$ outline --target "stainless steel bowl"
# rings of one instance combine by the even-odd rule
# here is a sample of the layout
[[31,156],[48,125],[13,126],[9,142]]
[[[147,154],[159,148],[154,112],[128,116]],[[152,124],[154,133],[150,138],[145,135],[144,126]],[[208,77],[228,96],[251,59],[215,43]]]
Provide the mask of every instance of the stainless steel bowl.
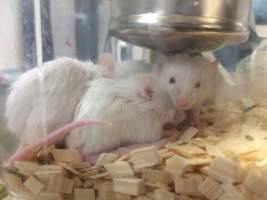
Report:
[[112,0],[112,17],[109,28],[110,34],[115,37],[133,44],[150,48],[166,53],[175,52],[195,52],[206,51],[230,45],[241,43],[247,40],[249,35],[248,26],[248,20],[250,16],[251,4],[251,0]]

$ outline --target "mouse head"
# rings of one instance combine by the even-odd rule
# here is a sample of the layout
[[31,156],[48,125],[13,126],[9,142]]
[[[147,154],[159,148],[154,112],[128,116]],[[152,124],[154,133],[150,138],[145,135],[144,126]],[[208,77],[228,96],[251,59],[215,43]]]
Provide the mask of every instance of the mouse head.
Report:
[[176,120],[177,116],[177,110],[175,106],[173,104],[168,94],[161,85],[158,80],[154,79],[152,75],[146,74],[138,74],[136,80],[137,86],[136,90],[138,98],[142,100],[139,104],[144,107],[144,111],[148,109],[153,111],[153,112],[163,124],[167,122],[172,122]]
[[166,90],[170,96],[173,103],[178,109],[184,110],[188,110],[196,105],[201,104],[208,98],[212,90],[215,79],[217,75],[217,62],[211,62],[206,59],[202,57],[191,57],[188,55],[181,54],[183,55],[177,55],[166,58],[162,58],[157,62],[158,66],[156,68],[153,73],[158,77],[163,86]]

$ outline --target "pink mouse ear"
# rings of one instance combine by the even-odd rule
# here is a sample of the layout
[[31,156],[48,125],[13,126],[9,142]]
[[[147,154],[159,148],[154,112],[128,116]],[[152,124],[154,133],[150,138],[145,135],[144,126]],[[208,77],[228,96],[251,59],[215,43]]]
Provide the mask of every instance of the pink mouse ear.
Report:
[[153,98],[153,97],[155,90],[155,84],[154,80],[151,75],[147,74],[141,74],[137,76],[137,94],[142,97],[147,101],[151,101]]
[[100,55],[98,62],[98,65],[102,67],[103,69],[103,75],[104,77],[111,78],[113,74],[115,66],[115,63],[112,58],[110,54],[104,54]]

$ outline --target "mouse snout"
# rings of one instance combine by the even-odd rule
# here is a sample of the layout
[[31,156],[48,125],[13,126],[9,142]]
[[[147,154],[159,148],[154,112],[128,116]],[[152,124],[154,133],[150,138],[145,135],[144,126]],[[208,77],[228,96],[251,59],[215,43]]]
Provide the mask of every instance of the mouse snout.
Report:
[[181,109],[187,109],[189,105],[189,102],[187,98],[186,97],[182,97],[178,99],[176,103],[176,106]]

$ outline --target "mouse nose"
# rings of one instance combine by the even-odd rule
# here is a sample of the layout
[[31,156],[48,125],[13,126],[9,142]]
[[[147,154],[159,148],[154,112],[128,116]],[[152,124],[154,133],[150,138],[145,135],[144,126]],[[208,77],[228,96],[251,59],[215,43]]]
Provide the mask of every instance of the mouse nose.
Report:
[[188,105],[189,104],[187,98],[183,97],[182,97],[178,99],[176,105],[177,107],[182,108],[186,108]]

